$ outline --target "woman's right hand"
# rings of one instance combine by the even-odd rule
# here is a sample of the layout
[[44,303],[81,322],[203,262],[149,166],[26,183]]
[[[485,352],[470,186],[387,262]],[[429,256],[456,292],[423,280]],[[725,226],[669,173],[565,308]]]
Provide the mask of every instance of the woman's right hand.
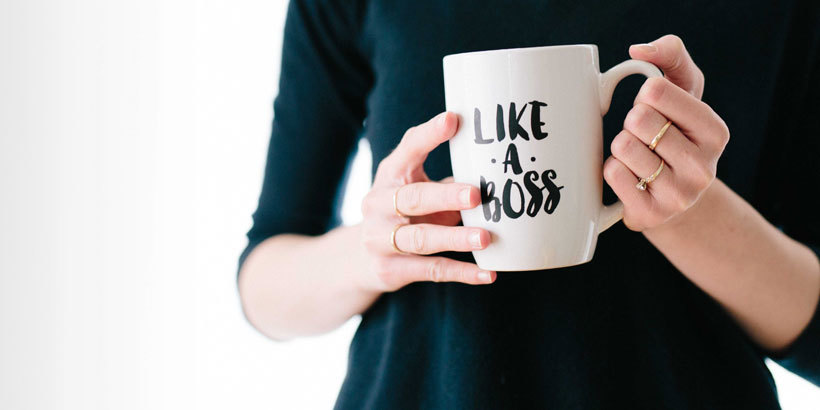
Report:
[[[451,182],[450,178],[437,182],[430,181],[423,169],[423,163],[432,150],[455,135],[459,124],[456,114],[445,112],[425,123],[408,129],[396,149],[379,163],[371,190],[362,202],[362,238],[366,256],[370,263],[365,287],[382,291],[394,291],[412,282],[423,281],[443,282],[447,281],[471,284],[489,284],[495,280],[497,272],[482,270],[475,264],[438,256],[424,256],[445,251],[471,251],[485,248],[491,242],[491,235],[485,229],[455,226],[461,219],[459,210],[475,208],[480,202],[479,189],[471,185]],[[403,253],[394,249],[390,237],[395,228],[395,246]]]

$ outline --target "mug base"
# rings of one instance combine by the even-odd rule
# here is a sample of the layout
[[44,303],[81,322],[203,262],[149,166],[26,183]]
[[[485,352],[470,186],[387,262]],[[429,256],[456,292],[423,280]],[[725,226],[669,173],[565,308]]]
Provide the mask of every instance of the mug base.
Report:
[[478,267],[484,270],[497,271],[495,272],[508,271],[514,272],[527,271],[533,271],[557,269],[575,266],[587,263],[592,260],[592,256],[584,260],[559,264],[531,264],[497,263],[483,263],[477,262]]

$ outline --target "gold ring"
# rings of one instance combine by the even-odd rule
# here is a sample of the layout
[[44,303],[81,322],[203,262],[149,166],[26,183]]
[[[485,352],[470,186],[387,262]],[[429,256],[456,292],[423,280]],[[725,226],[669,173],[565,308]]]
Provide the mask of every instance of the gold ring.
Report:
[[661,163],[657,169],[653,174],[646,178],[642,178],[636,185],[637,189],[642,191],[646,190],[647,185],[655,180],[664,168],[665,163],[663,159],[661,159]]
[[654,151],[658,143],[664,135],[665,133],[672,123],[671,120],[668,120],[661,129],[655,136],[651,141],[649,145],[648,146],[650,150]]
[[398,206],[398,196],[399,190],[404,186],[402,185],[398,187],[397,187],[393,195],[393,200],[394,210],[397,216],[402,217],[400,218],[405,218],[406,216],[399,211]]
[[396,241],[396,234],[399,228],[408,224],[401,223],[396,225],[391,232],[390,238],[390,242],[392,247],[397,253],[404,254],[409,254],[408,252],[402,251],[402,250],[398,248]]

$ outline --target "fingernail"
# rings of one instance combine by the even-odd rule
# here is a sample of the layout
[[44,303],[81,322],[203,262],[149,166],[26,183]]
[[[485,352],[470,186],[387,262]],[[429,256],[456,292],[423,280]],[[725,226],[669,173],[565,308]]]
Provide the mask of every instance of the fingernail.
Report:
[[648,54],[649,55],[653,54],[657,52],[657,48],[655,45],[647,43],[644,43],[640,44],[634,44],[629,47],[633,47],[638,51],[644,54]]
[[471,232],[469,239],[470,243],[474,248],[479,249],[481,248],[481,232],[477,231],[472,233]]
[[479,271],[478,276],[479,281],[486,283],[490,283],[492,281],[492,277],[490,272],[486,271]]
[[461,202],[464,206],[469,206],[470,204],[471,191],[471,187],[467,187],[467,188],[462,189],[459,194],[459,198]]

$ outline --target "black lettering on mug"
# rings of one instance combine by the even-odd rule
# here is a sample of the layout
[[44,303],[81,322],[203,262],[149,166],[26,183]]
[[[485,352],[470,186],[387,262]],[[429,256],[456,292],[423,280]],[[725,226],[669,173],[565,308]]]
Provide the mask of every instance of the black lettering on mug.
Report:
[[[496,104],[496,139],[485,139],[482,132],[481,113],[477,106],[474,110],[475,143],[484,145],[503,141],[508,135],[510,139],[503,162],[498,164],[495,158],[490,158],[490,162],[496,166],[503,165],[502,173],[506,176],[511,169],[513,176],[503,181],[503,187],[500,197],[496,197],[496,183],[501,185],[502,181],[488,181],[484,175],[480,176],[480,189],[483,215],[486,221],[499,222],[503,214],[509,218],[516,219],[524,215],[535,218],[542,209],[546,214],[553,214],[561,200],[561,190],[565,187],[556,185],[557,173],[553,168],[541,172],[534,170],[525,171],[521,166],[518,146],[512,141],[521,136],[522,144],[541,143],[549,134],[544,128],[546,125],[542,118],[542,111],[549,105],[540,101],[534,100],[527,103],[518,112],[516,102],[510,102],[505,124],[504,105]],[[521,123],[528,106],[530,110],[529,132]],[[523,172],[522,181],[516,180]],[[534,164],[536,158],[532,155],[531,160]],[[529,139],[530,133],[532,133],[533,141]]]
[[505,134],[504,117],[503,108],[501,104],[497,104],[496,117],[496,129],[497,139],[500,143],[505,138]]
[[508,123],[510,140],[513,141],[516,137],[520,135],[524,140],[529,140],[529,136],[525,129],[520,125],[520,121],[527,107],[526,103],[517,116],[516,106],[514,102],[510,102],[509,117]]
[[528,204],[527,211],[527,215],[532,217],[536,216],[541,207],[543,200],[543,187],[538,187],[535,183],[539,178],[538,171],[528,171],[524,176],[524,184],[531,198]]
[[[524,188],[512,178],[508,178],[504,183],[504,187],[500,198],[495,196],[495,182],[486,180],[484,176],[480,177],[481,200],[484,217],[486,221],[498,222],[501,217],[501,210],[507,218],[516,219],[525,214],[530,217],[535,217],[542,209],[546,214],[551,214],[556,210],[561,198],[561,191],[565,186],[557,186],[554,181],[557,177],[557,173],[552,169],[548,169],[539,175],[537,171],[528,171],[523,176]],[[540,178],[541,184],[537,183]]]
[[544,208],[545,212],[549,214],[552,214],[559,203],[561,195],[560,191],[564,186],[557,187],[553,181],[558,176],[554,170],[550,169],[542,173],[542,181],[548,193]]
[[531,106],[531,131],[535,140],[541,140],[547,137],[549,133],[542,131],[541,127],[546,124],[541,120],[541,108],[546,107],[548,104],[538,101],[534,100],[529,103]]
[[495,186],[494,182],[487,182],[485,178],[481,175],[480,180],[480,188],[482,208],[485,220],[489,221],[498,222],[501,216],[500,211],[500,200],[495,197]]
[[493,142],[492,140],[488,140],[484,139],[482,135],[481,124],[481,115],[480,110],[476,107],[474,110],[474,121],[475,143],[480,144],[489,144]]
[[510,143],[508,147],[507,152],[505,156],[505,161],[503,162],[504,168],[503,170],[505,174],[507,173],[508,169],[507,170],[508,165],[512,167],[513,173],[517,175],[522,173],[523,171],[521,167],[517,148],[514,143]]
[[[502,206],[506,216],[512,219],[517,219],[525,212],[525,200],[523,190],[519,184],[511,179],[508,179],[504,185]],[[512,208],[512,187],[514,186],[518,193],[520,206],[517,211]]]

